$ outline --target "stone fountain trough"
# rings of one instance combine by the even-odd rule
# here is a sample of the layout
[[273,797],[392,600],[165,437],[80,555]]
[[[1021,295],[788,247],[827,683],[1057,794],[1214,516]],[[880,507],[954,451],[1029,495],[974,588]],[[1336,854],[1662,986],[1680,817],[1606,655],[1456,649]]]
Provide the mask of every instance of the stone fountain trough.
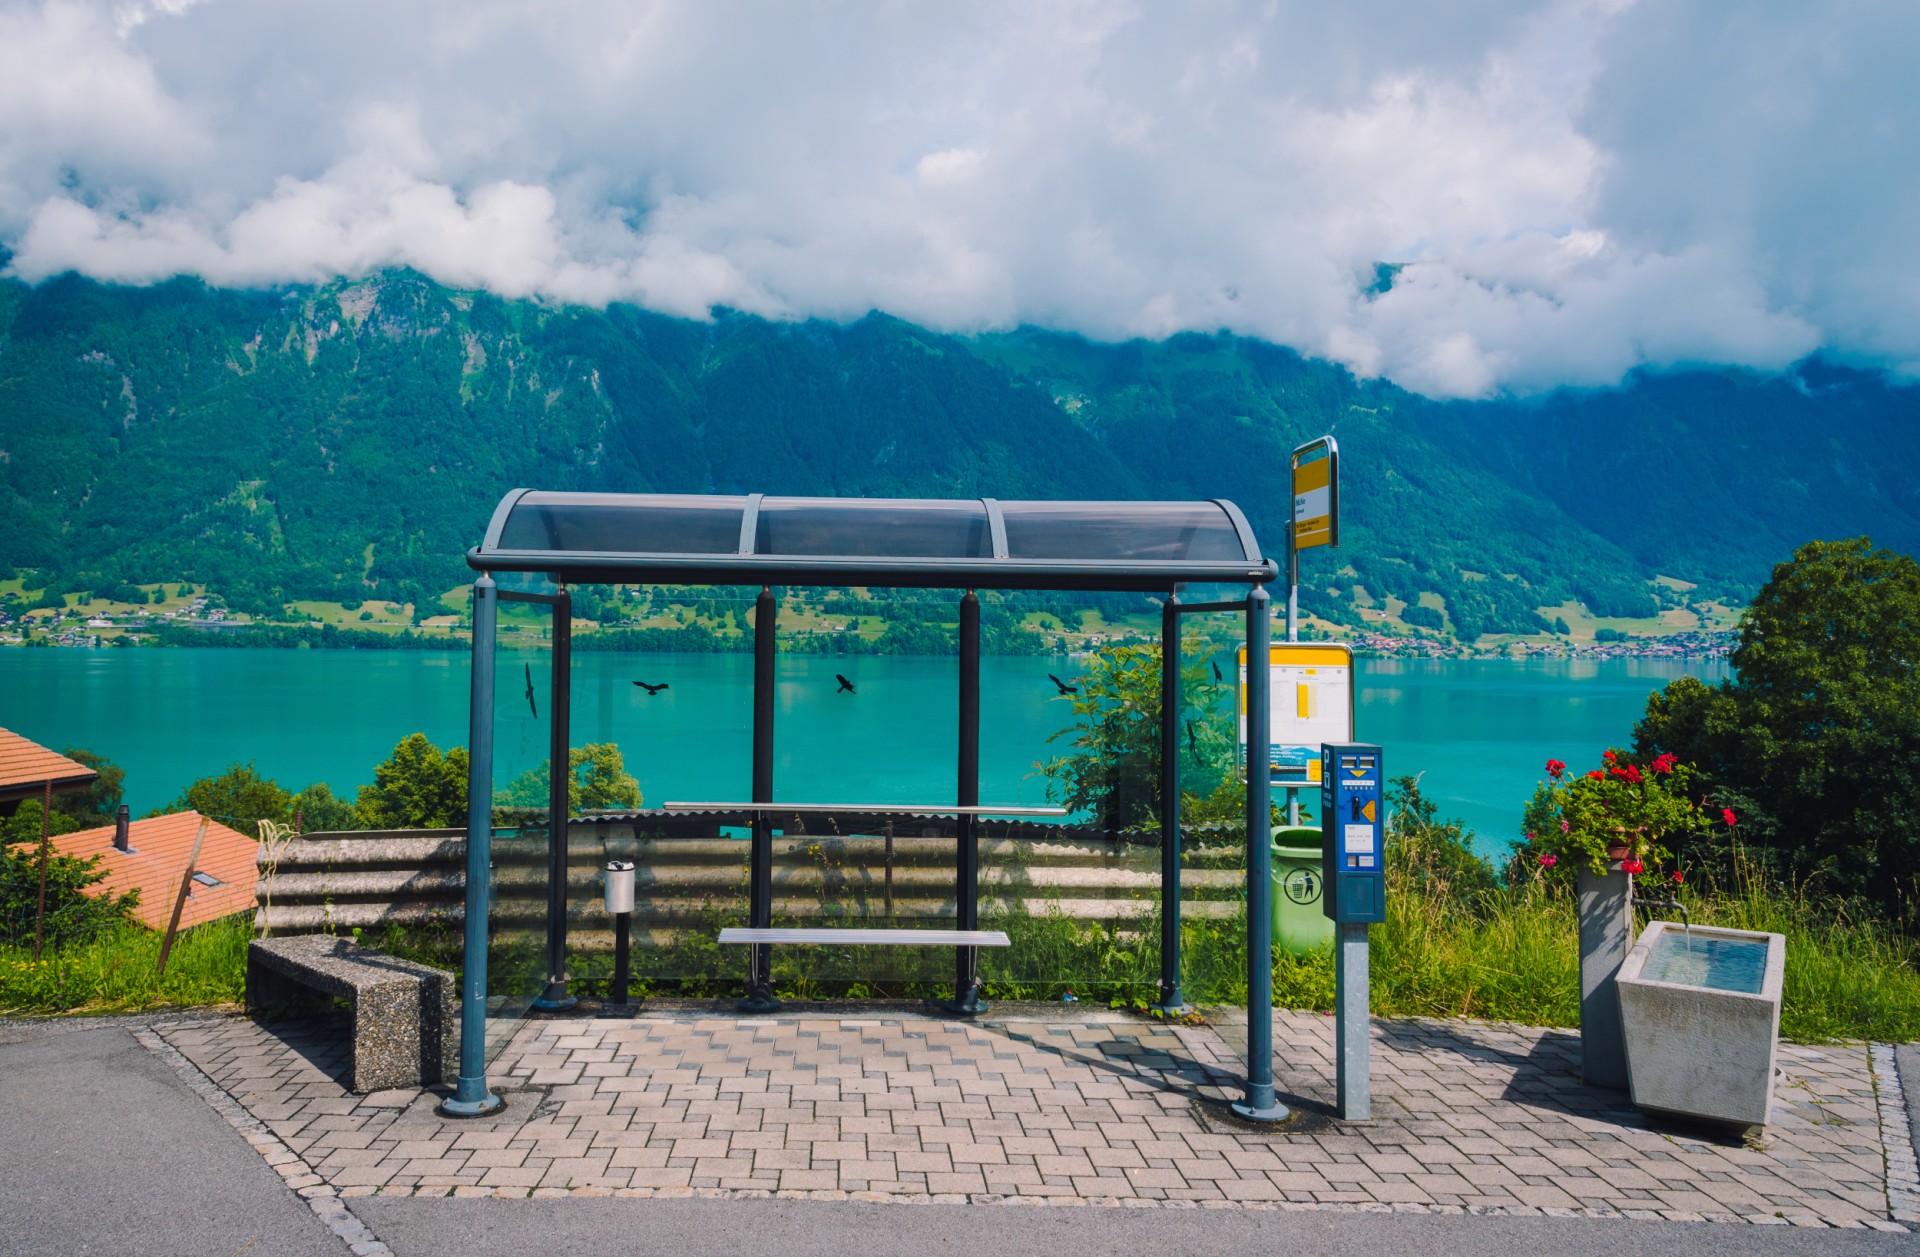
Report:
[[1783,935],[1655,921],[1639,937],[1618,971],[1616,980],[1632,1100],[1642,1108],[1744,1126],[1765,1125],[1772,1100],[1785,960]]

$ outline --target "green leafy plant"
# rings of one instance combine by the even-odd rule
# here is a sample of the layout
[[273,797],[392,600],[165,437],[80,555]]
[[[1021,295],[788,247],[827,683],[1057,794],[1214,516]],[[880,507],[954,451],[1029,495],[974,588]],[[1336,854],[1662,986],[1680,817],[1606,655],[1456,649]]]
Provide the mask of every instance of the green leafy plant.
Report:
[[1600,768],[1572,776],[1563,760],[1550,759],[1546,766],[1547,780],[1539,784],[1523,815],[1529,851],[1543,867],[1553,868],[1562,860],[1601,871],[1610,860],[1621,860],[1628,873],[1640,873],[1647,864],[1659,865],[1673,858],[1669,843],[1677,836],[1706,827],[1706,817],[1690,792],[1695,774],[1672,754],[1659,755],[1642,767],[1621,751],[1605,751]]

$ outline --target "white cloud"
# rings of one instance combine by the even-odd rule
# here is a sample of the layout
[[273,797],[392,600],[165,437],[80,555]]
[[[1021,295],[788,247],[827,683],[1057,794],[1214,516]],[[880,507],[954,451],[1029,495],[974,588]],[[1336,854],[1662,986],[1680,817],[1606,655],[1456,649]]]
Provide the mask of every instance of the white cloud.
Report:
[[[253,285],[412,265],[451,283],[588,304],[625,299],[696,318],[718,304],[779,317],[856,317],[871,308],[961,331],[1033,322],[1107,338],[1226,328],[1283,342],[1441,396],[1612,382],[1637,365],[1706,361],[1777,367],[1818,347],[1920,371],[1919,116],[1905,81],[1920,11],[1890,0],[1796,13],[1683,0],[1480,0],[1443,6],[1388,0],[1108,4],[1081,0],[952,6],[710,5],[691,0],[421,3],[60,0],[0,8],[0,234],[29,280],[68,269],[135,283],[195,272],[218,284]],[[1385,295],[1367,294],[1380,260],[1407,263]]]

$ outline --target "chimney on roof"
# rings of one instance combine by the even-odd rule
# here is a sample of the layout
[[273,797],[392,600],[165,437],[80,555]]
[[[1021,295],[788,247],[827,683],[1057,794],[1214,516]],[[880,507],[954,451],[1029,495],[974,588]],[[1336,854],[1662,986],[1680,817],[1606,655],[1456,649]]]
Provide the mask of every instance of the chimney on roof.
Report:
[[125,853],[130,851],[129,830],[129,807],[123,804],[119,807],[116,815],[113,845],[116,850]]

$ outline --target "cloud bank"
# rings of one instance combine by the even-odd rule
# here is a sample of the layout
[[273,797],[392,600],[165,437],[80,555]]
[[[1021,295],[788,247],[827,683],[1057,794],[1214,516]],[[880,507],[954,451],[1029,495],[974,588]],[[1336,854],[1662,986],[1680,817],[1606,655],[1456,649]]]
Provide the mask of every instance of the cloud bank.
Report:
[[956,5],[472,0],[427,3],[54,0],[0,5],[0,236],[28,281],[70,270],[135,284],[191,273],[218,285],[271,285],[412,265],[447,283],[564,302],[626,301],[697,318],[722,305],[777,318],[853,318],[875,308],[950,331],[1038,324],[1110,339],[1222,328],[1292,346],[1439,397],[1614,383],[1635,366],[1701,362],[1778,368],[1818,349],[1920,375],[1920,97],[1906,82],[1920,42],[1920,9],[1906,0],[1858,0],[1839,6],[1731,6],[1711,0],[1347,0],[1137,4],[1052,0]]

